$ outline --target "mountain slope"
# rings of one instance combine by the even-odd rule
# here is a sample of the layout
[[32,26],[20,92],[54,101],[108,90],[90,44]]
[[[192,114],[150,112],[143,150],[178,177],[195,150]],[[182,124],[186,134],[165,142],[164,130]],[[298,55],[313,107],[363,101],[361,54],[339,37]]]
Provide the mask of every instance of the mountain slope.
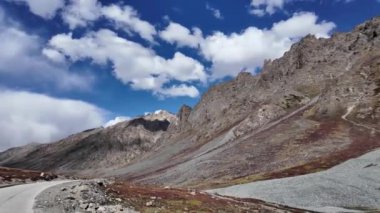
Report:
[[68,137],[55,143],[47,144],[42,144],[25,151],[25,147],[18,148],[9,150],[0,154],[1,164],[7,167],[25,168],[32,169],[54,171],[69,174],[75,174],[88,175],[92,176],[97,175],[97,169],[115,166],[122,166],[143,153],[147,152],[155,146],[158,139],[169,127],[170,123],[176,123],[176,117],[165,111],[159,111],[159,112],[116,124],[116,125],[106,128],[99,128],[82,132]]
[[311,36],[306,37],[296,44],[280,59],[266,62],[261,74],[255,77],[247,73],[241,73],[235,80],[215,86],[208,91],[190,113],[180,122],[181,128],[166,138],[160,149],[131,165],[116,171],[110,171],[111,175],[121,176],[126,179],[143,183],[201,186],[247,182],[252,180],[306,173],[330,167],[340,162],[360,155],[380,146],[379,122],[380,118],[380,36],[380,17],[358,26],[352,33],[338,33],[329,39],[317,39]]
[[[230,196],[244,198],[253,198],[281,204],[284,205],[323,212],[332,212],[331,207],[347,208],[354,209],[366,208],[371,209],[378,209],[380,205],[380,192],[378,188],[378,180],[380,176],[380,150],[376,150],[358,158],[352,159],[328,170],[321,172],[300,176],[245,184],[212,190],[209,192]],[[335,212],[349,212],[346,210],[341,210]]]
[[[351,33],[336,33],[329,39],[318,39],[309,35],[297,43],[281,58],[266,62],[261,73],[256,76],[246,73],[241,73],[234,80],[215,86],[205,93],[199,103],[192,109],[187,106],[183,106],[174,122],[159,131],[145,131],[150,128],[146,126],[139,119],[117,125],[108,129],[97,129],[82,138],[78,134],[78,140],[67,139],[53,144],[45,145],[29,153],[8,159],[5,153],[0,154],[1,165],[21,168],[42,169],[100,176],[114,176],[135,182],[162,185],[209,187],[216,185],[225,185],[308,173],[331,167],[343,161],[363,154],[380,146],[380,17],[371,20],[357,27]],[[130,124],[134,122],[140,123],[136,127]]]

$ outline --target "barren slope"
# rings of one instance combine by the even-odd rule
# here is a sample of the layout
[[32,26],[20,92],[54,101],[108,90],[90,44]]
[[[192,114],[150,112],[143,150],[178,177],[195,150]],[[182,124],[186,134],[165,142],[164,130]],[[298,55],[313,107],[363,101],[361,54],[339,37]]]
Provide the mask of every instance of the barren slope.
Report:
[[380,146],[380,35],[380,18],[376,18],[357,27],[351,33],[337,33],[330,39],[317,39],[309,35],[292,47],[282,58],[266,63],[261,74],[255,77],[243,72],[234,80],[211,88],[202,98],[192,111],[184,110],[176,132],[163,138],[164,142],[156,152],[147,155],[125,168],[108,172],[110,176],[117,175],[125,179],[149,184],[187,186],[200,186],[204,187],[221,184],[230,184],[254,180],[288,176],[312,172],[328,168],[348,159],[359,156]]
[[55,143],[38,145],[31,148],[24,147],[12,149],[0,154],[1,165],[9,167],[40,170],[41,171],[52,171],[69,174],[92,176],[97,176],[97,169],[101,169],[114,166],[123,166],[136,157],[148,151],[153,148],[160,137],[168,128],[170,124],[169,120],[175,124],[176,117],[164,111],[155,114],[152,114],[117,124],[107,128],[100,128],[86,131],[71,136]]

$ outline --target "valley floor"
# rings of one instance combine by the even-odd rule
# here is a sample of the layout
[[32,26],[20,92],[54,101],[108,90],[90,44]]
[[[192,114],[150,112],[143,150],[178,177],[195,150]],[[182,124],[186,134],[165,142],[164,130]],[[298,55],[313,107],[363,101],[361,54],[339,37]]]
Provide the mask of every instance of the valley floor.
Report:
[[127,182],[111,181],[103,179],[87,180],[76,180],[41,182],[0,188],[0,212],[23,212],[51,213],[60,212],[182,212],[279,212],[359,212],[367,210],[371,212],[379,212],[380,208],[380,149],[350,160],[325,171],[311,174],[279,179],[268,180],[204,191],[193,189],[179,189],[167,187],[155,187],[143,185],[134,185]]
[[324,212],[342,212],[341,208],[345,208],[344,212],[350,212],[349,209],[354,210],[376,209],[380,212],[380,149],[366,154],[358,158],[352,159],[330,169],[325,171],[301,176],[256,182],[211,190],[207,192],[223,195],[244,198],[253,198],[281,204],[299,208],[307,209]]

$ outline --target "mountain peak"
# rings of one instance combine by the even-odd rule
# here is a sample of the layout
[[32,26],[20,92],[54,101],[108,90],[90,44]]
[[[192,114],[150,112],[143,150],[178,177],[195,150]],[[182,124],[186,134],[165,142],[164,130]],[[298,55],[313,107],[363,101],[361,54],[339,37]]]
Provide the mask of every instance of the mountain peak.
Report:
[[147,120],[153,121],[154,120],[158,120],[162,121],[166,120],[170,122],[171,123],[176,123],[177,121],[177,116],[165,110],[160,110],[156,110],[156,111],[152,113],[146,113],[142,118],[146,119]]

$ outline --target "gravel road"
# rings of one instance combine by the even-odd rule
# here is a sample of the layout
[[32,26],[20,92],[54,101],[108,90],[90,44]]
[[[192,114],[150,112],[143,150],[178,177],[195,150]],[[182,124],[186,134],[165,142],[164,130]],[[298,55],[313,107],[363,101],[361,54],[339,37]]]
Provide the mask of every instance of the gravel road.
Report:
[[32,213],[33,211],[33,207],[36,196],[46,189],[54,186],[68,182],[69,181],[53,181],[49,182],[40,182],[20,185],[2,188],[0,188],[0,213]]

